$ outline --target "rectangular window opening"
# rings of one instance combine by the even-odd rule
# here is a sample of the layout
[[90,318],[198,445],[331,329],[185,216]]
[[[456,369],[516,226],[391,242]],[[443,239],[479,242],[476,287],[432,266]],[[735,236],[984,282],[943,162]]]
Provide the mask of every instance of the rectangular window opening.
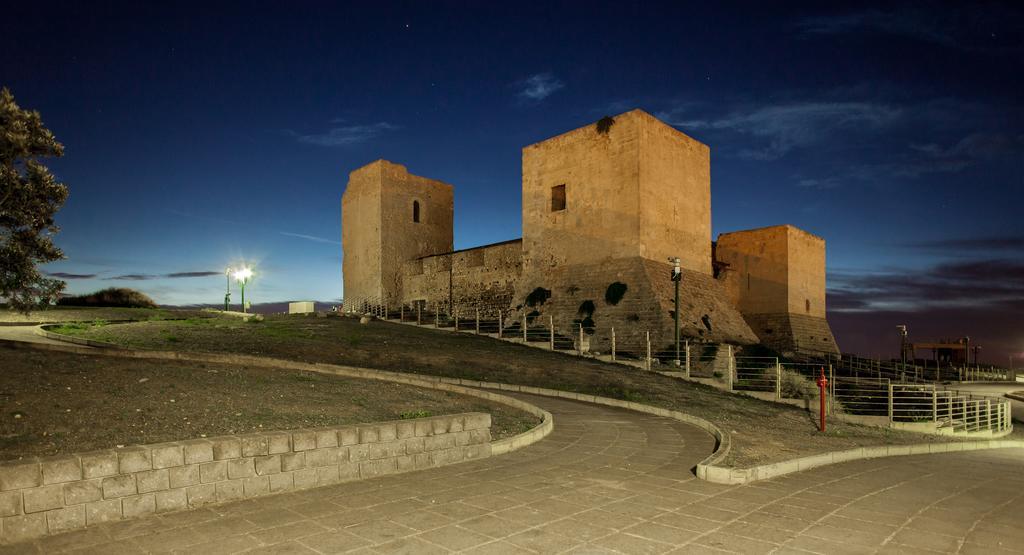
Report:
[[552,187],[551,202],[551,212],[566,210],[566,198],[565,183]]

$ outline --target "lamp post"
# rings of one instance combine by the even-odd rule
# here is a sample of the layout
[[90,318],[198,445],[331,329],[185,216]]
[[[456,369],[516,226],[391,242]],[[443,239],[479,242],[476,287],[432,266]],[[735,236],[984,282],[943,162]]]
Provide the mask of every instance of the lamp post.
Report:
[[225,268],[226,284],[226,292],[224,300],[224,310],[225,312],[229,310],[230,296],[230,277],[231,271],[230,267]]
[[677,257],[670,257],[669,260],[673,265],[671,279],[674,283],[675,294],[674,299],[674,338],[675,352],[674,367],[680,367],[680,342],[679,311],[679,289],[682,276],[681,272],[680,259]]
[[244,293],[246,284],[253,274],[252,270],[249,268],[244,266],[234,273],[234,278],[239,282],[241,290],[241,300],[242,312],[246,313],[245,297]]

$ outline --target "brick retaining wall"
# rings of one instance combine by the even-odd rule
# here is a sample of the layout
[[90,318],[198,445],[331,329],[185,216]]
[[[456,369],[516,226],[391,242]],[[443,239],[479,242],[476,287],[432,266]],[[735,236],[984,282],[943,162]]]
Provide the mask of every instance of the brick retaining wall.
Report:
[[216,503],[439,466],[491,456],[490,415],[483,413],[460,414],[378,423],[219,437],[97,451],[67,456],[0,463],[0,543],[6,544],[105,522],[197,507]]

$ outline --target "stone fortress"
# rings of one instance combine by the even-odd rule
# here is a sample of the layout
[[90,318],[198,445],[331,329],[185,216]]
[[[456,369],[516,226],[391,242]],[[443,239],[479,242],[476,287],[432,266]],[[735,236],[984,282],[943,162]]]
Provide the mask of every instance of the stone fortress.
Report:
[[346,301],[412,307],[466,315],[478,311],[491,317],[503,310],[503,321],[517,327],[525,315],[529,324],[543,329],[552,319],[559,334],[570,335],[581,327],[590,337],[590,349],[607,352],[611,328],[615,327],[618,349],[640,352],[648,331],[655,349],[669,348],[674,338],[674,288],[669,257],[681,258],[680,326],[684,339],[741,345],[761,343],[783,353],[810,354],[839,352],[825,316],[825,240],[788,224],[722,234],[711,241],[710,148],[641,110],[633,110],[525,147],[522,152],[522,239],[453,251],[453,186],[409,173],[405,167],[381,159],[351,172],[342,200],[343,281]]

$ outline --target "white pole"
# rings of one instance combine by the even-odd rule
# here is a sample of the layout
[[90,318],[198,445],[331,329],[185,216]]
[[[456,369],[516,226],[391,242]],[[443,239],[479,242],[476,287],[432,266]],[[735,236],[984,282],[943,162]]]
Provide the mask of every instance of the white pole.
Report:
[[651,357],[651,349],[650,336],[649,331],[645,332],[646,336],[646,354],[645,365],[647,370],[650,370],[652,362]]
[[690,379],[691,375],[690,346],[688,340],[686,340],[685,347],[685,377]]
[[727,382],[731,392],[734,388],[735,360],[733,354],[732,345],[727,345],[728,365],[728,378]]
[[583,356],[583,335],[584,333],[582,323],[580,323],[578,333],[578,350],[579,356]]
[[777,400],[781,398],[781,365],[777,357],[775,366],[776,371],[775,376],[775,396]]
[[549,315],[549,330],[550,350],[555,351],[555,336],[553,322],[553,315]]
[[616,336],[614,326],[611,329],[611,360],[614,361],[616,360]]

